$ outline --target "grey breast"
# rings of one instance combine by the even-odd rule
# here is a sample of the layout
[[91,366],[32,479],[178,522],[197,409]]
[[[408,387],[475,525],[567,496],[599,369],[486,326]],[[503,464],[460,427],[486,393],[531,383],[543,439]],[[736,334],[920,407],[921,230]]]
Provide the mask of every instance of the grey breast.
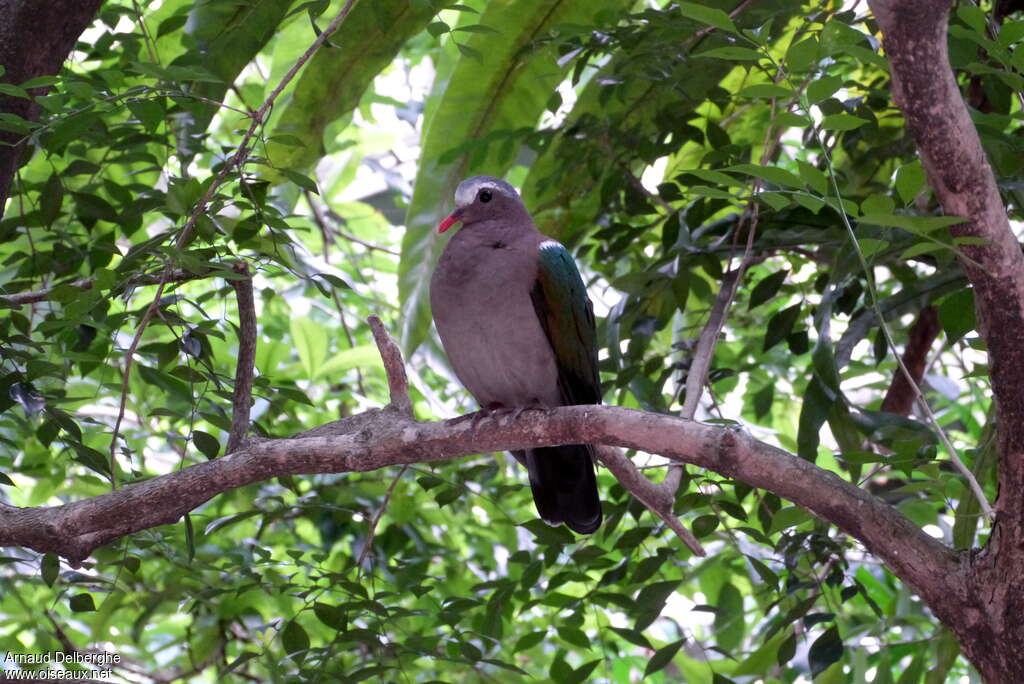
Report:
[[495,248],[470,226],[452,237],[433,275],[430,294],[434,320],[449,360],[458,378],[482,406],[498,403],[505,406],[556,405],[560,404],[554,355],[534,309],[529,295],[536,276],[536,238],[527,235]]

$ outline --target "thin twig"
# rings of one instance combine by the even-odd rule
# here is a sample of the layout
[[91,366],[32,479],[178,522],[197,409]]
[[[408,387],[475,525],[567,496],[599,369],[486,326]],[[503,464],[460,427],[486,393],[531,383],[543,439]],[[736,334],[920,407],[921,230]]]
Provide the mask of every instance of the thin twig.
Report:
[[[0,304],[15,306],[45,301],[51,298],[54,290],[64,284],[60,284],[37,290],[5,295],[0,295]],[[179,269],[173,269],[167,281],[177,283],[200,279],[212,276],[221,276],[220,272],[213,270],[205,270],[194,273]],[[141,275],[118,284],[119,288],[126,290],[133,287],[159,284],[163,275]],[[96,276],[88,276],[65,284],[84,291],[91,290],[95,285]]]
[[684,403],[679,415],[690,420],[694,419],[703,388],[708,376],[717,341],[726,320],[729,306],[734,298],[742,273],[739,268],[725,274],[722,279],[720,289],[705,325],[699,337],[687,375]]
[[390,397],[390,405],[406,416],[413,416],[412,406],[408,391],[408,381],[400,350],[385,328],[381,320],[376,316],[370,316],[367,320],[370,326],[384,366],[388,382]]
[[179,90],[168,90],[163,93],[167,97],[183,99],[190,99],[219,108],[226,109],[237,113],[247,117],[251,116],[252,112],[216,100],[191,93],[187,93]]
[[376,530],[379,522],[389,503],[396,486],[409,467],[408,465],[403,465],[400,470],[391,483],[386,493],[383,501],[381,505],[370,524],[366,541],[356,561],[357,574],[361,574],[363,563],[372,548]]
[[[735,236],[738,237],[745,220],[749,215],[746,244],[738,267],[726,274],[708,320],[701,332],[691,365],[687,373],[686,394],[680,416],[692,420],[695,416],[714,355],[716,345],[742,278],[753,262],[752,253],[759,220],[759,207],[757,195],[762,185],[761,179],[755,179],[752,184],[752,193],[747,210],[737,226]],[[766,133],[761,158],[762,167],[768,163],[778,145],[782,130],[770,125]],[[682,466],[670,468],[662,484],[674,494],[680,483],[684,470]],[[775,116],[776,103],[772,99],[771,112],[773,120]],[[774,80],[778,82],[783,76],[781,69]]]
[[[953,464],[964,478],[972,492],[977,499],[983,512],[990,523],[994,521],[995,514],[973,472],[964,464],[931,408],[914,378],[904,362],[889,328],[885,321],[873,282],[872,271],[862,250],[854,230],[845,211],[837,211],[846,231],[867,281],[870,303],[879,321],[880,328],[901,372],[909,385],[919,406],[936,432],[948,453]],[[841,201],[842,197],[830,155],[823,148],[829,171],[828,176],[835,196]]]
[[[233,169],[242,167],[248,158],[251,149],[250,144],[257,131],[263,124],[266,116],[273,104],[287,85],[292,81],[297,73],[349,14],[356,0],[348,0],[332,21],[295,63],[257,110],[252,113],[252,120],[235,153],[224,165],[203,196],[194,207],[175,244],[175,251],[181,251],[188,243],[197,221]],[[120,427],[126,406],[133,358],[145,329],[157,309],[165,287],[173,270],[169,262],[165,268],[153,299],[142,318],[126,355],[118,417],[112,433],[110,451],[110,474],[112,487],[117,489],[116,464],[116,451]]]
[[[239,321],[239,347],[232,401],[232,421],[225,453],[230,453],[237,449],[244,439],[249,429],[257,335],[257,326],[252,281],[251,277],[229,281],[236,293]],[[235,264],[235,270],[238,274],[249,276],[249,269],[243,261]]]
[[[305,190],[304,194],[307,203],[310,208],[313,218],[322,236],[324,261],[331,264],[329,247],[332,237],[331,230],[314,201],[311,191]],[[345,336],[350,348],[355,347],[354,338],[348,326],[341,301],[335,288],[331,288],[331,295]],[[366,391],[364,386],[362,370],[356,366],[356,376],[357,386],[361,395],[366,397]]]
[[[336,224],[329,228],[336,236],[352,243],[358,244],[372,251],[379,251],[395,257],[399,256],[398,252],[389,248],[363,240],[355,236],[341,230],[338,226],[344,223],[344,219],[329,207],[326,207],[327,216]],[[311,197],[307,196],[307,200],[311,208],[315,207]]]
[[595,449],[598,458],[604,466],[610,470],[622,486],[669,526],[678,537],[695,555],[703,557],[706,553],[699,541],[682,523],[673,511],[674,493],[660,485],[653,482],[641,473],[632,461],[617,448],[597,445]]

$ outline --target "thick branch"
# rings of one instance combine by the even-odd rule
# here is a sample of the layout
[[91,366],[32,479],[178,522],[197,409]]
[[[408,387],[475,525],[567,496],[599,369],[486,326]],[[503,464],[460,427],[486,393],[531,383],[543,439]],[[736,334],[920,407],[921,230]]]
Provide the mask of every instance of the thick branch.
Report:
[[933,539],[891,507],[832,473],[733,429],[698,424],[674,417],[609,406],[574,406],[483,421],[475,427],[467,420],[455,424],[418,422],[389,407],[317,428],[311,436],[263,441],[216,460],[205,462],[97,497],[52,508],[19,508],[0,505],[0,545],[17,545],[60,554],[78,563],[99,546],[130,533],[175,521],[221,492],[273,477],[299,474],[361,472],[397,465],[443,461],[474,454],[574,443],[602,444],[642,450],[693,464],[768,490],[816,513],[855,537],[930,602],[959,594],[958,555]]
[[[911,0],[871,0],[870,4],[882,30],[885,48],[892,67],[893,98],[902,111],[914,138],[930,182],[945,213],[966,218],[965,222],[951,229],[954,237],[980,238],[983,244],[963,244],[960,249],[967,258],[961,264],[974,289],[980,329],[989,350],[992,384],[999,411],[999,430],[1001,491],[1015,494],[999,497],[997,508],[1001,524],[1020,520],[1024,511],[1024,497],[1017,495],[1024,490],[1024,395],[1019,391],[1024,382],[1024,278],[1024,254],[1011,231],[994,176],[956,82],[948,57],[946,32],[950,2],[918,2]],[[1017,541],[1024,539],[1024,529],[1016,528],[1013,535]]]
[[1024,674],[1024,660],[1017,649],[993,648],[994,644],[1017,642],[1024,631],[1024,593],[1018,580],[1024,569],[1024,395],[1020,390],[1024,380],[1024,253],[1011,231],[994,176],[956,82],[948,57],[947,32],[951,0],[928,2],[913,0],[868,0],[883,34],[884,46],[890,63],[894,101],[902,110],[934,192],[946,214],[965,218],[964,222],[950,229],[954,238],[973,237],[971,244],[960,244],[962,266],[974,290],[979,329],[987,344],[991,380],[997,411],[999,482],[996,522],[986,551],[972,558],[963,579],[967,601],[929,601],[933,610],[958,636],[966,653],[987,681],[1020,681]]

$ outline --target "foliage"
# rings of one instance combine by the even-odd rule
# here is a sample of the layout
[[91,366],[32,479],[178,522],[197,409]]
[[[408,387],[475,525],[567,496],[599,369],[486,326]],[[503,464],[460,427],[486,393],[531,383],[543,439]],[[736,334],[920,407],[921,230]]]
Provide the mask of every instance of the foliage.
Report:
[[[885,497],[915,522],[962,548],[986,534],[973,500],[926,420],[883,413],[879,404],[897,368],[879,317],[901,349],[918,312],[937,306],[944,339],[926,377],[926,395],[941,425],[992,496],[987,369],[964,277],[896,108],[873,21],[856,6],[791,0],[658,3],[395,0],[361,3],[281,97],[247,164],[230,172],[184,246],[174,244],[257,108],[342,4],[168,0],[151,8],[108,2],[47,95],[38,124],[3,117],[0,126],[25,132],[31,148],[0,227],[3,295],[53,288],[41,302],[8,306],[1,323],[0,434],[4,498],[15,505],[50,505],[103,493],[113,474],[121,486],[224,454],[238,341],[231,265],[244,260],[255,273],[259,326],[253,431],[281,437],[386,401],[387,390],[364,318],[380,314],[407,346],[418,418],[447,418],[470,408],[431,336],[423,288],[441,244],[433,230],[459,177],[486,170],[518,183],[544,230],[574,247],[598,309],[606,403],[678,413],[694,344],[727,271],[749,261],[714,357],[705,419],[731,421]],[[607,523],[590,539],[536,521],[523,474],[500,455],[386,472],[265,481],[221,496],[182,520],[105,547],[78,570],[16,548],[6,552],[0,613],[7,651],[107,648],[129,659],[120,675],[141,680],[160,670],[188,679],[455,681],[538,677],[559,681],[808,681],[934,682],[969,673],[955,643],[918,600],[851,539],[777,497],[710,473],[688,472],[675,509],[712,553],[697,560],[606,472],[599,475]],[[1020,221],[1022,20],[1008,21],[994,34],[981,8],[962,4],[950,32],[950,50],[1013,219]],[[164,293],[124,379],[127,350],[166,266],[182,274]],[[125,412],[114,447],[110,441],[126,381]]]

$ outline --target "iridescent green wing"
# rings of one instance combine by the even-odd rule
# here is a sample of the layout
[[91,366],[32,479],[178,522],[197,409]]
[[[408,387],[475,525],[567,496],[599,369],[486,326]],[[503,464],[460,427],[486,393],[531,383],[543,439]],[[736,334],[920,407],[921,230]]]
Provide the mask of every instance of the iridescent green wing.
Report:
[[585,286],[573,259],[565,247],[556,241],[548,239],[539,244],[537,277],[531,292],[532,303],[556,357],[560,393],[566,405],[601,403],[601,393],[597,359],[596,330],[592,304],[587,295]]

